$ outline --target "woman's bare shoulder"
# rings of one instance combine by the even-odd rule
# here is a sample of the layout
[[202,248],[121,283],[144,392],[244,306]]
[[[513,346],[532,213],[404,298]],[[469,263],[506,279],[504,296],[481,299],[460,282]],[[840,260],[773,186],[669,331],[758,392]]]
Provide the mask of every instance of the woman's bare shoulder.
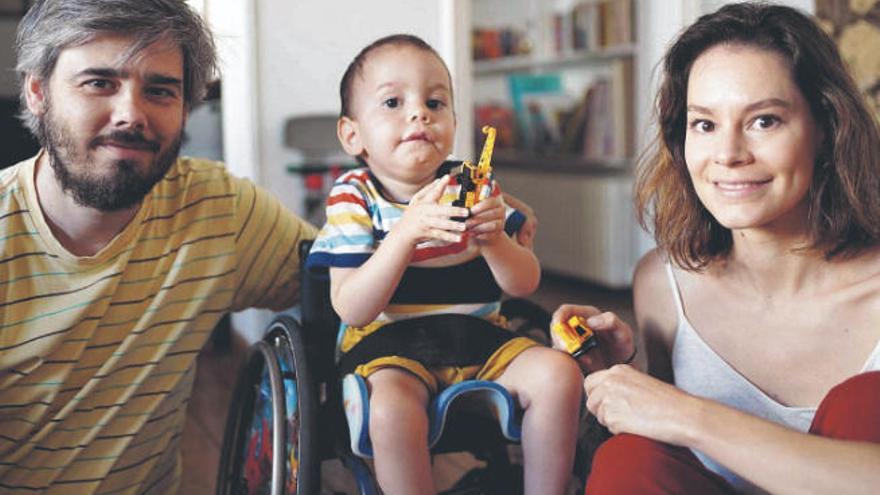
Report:
[[670,262],[664,252],[656,248],[643,255],[634,272],[633,290],[634,306],[638,326],[644,334],[653,334],[670,346],[675,334],[675,330],[678,320],[675,301],[666,266]]

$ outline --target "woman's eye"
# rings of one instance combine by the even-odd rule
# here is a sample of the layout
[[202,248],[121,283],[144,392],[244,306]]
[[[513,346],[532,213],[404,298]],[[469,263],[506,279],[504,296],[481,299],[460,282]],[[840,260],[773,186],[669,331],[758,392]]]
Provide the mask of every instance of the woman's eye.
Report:
[[709,121],[701,119],[696,119],[691,122],[689,126],[690,128],[699,132],[711,132],[714,128],[714,124]]
[[777,125],[781,121],[776,116],[770,115],[764,115],[756,118],[754,124],[757,128],[762,129],[769,129]]
[[394,97],[396,98],[390,98],[386,99],[383,101],[383,105],[389,108],[395,108],[399,106],[399,102],[398,98]]

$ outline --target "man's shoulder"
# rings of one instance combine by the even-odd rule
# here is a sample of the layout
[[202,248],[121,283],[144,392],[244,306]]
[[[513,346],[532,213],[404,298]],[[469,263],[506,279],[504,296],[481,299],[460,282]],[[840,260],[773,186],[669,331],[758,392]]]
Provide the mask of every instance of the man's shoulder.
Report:
[[208,159],[189,157],[184,156],[177,159],[166,175],[165,180],[175,180],[179,177],[185,178],[198,176],[207,177],[226,177],[230,175],[228,169],[224,163]]
[[0,191],[5,191],[15,186],[20,170],[25,167],[30,167],[36,159],[38,155],[34,155],[34,156],[7,167],[0,169]]
[[182,157],[177,159],[157,186],[156,192],[163,197],[186,195],[210,195],[234,193],[243,179],[238,179],[231,175],[225,165],[221,162],[198,158]]
[[0,191],[5,191],[11,188],[15,184],[18,173],[21,163],[19,163],[0,170]]

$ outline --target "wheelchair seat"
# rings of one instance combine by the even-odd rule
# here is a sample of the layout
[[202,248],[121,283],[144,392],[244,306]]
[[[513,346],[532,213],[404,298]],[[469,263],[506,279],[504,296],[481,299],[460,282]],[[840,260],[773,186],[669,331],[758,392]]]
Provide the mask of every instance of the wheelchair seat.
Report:
[[[482,409],[490,412],[497,421],[502,434],[508,441],[517,443],[521,441],[520,419],[517,408],[509,392],[502,386],[494,382],[482,380],[467,380],[448,387],[430,401],[428,408],[429,425],[428,432],[428,448],[435,447],[443,434],[450,411],[456,406],[475,406],[476,410]],[[364,378],[353,373],[345,376],[342,383],[343,402],[350,435],[350,446],[352,453],[363,458],[372,458],[373,454],[369,433],[369,396]]]
[[[379,490],[364,459],[373,456],[368,434],[369,416],[366,382],[356,374],[340,379],[336,365],[338,317],[333,311],[329,299],[329,279],[303,271],[300,312],[297,318],[281,315],[269,325],[263,340],[254,345],[240,373],[230,406],[218,473],[217,493],[225,495],[252,494],[311,494],[321,492],[320,464],[324,460],[339,458],[354,476],[358,491],[362,495],[378,494]],[[470,380],[446,388],[429,403],[429,442],[432,454],[467,451],[487,466],[469,473],[454,487],[445,493],[517,493],[521,488],[521,477],[510,462],[507,448],[510,442],[519,442],[521,417],[514,400],[503,387],[493,382]],[[515,299],[503,302],[501,310],[514,332],[548,342],[547,313],[533,302]],[[308,253],[308,246],[302,246],[301,252]]]

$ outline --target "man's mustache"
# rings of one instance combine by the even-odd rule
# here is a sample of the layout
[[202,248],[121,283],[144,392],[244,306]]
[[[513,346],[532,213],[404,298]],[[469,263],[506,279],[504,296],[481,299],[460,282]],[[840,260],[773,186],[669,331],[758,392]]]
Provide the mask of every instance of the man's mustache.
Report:
[[158,152],[160,148],[160,143],[146,139],[142,133],[138,132],[115,131],[105,135],[99,136],[93,139],[90,143],[90,148],[95,148],[102,145],[117,145],[130,148],[146,150],[154,152]]

